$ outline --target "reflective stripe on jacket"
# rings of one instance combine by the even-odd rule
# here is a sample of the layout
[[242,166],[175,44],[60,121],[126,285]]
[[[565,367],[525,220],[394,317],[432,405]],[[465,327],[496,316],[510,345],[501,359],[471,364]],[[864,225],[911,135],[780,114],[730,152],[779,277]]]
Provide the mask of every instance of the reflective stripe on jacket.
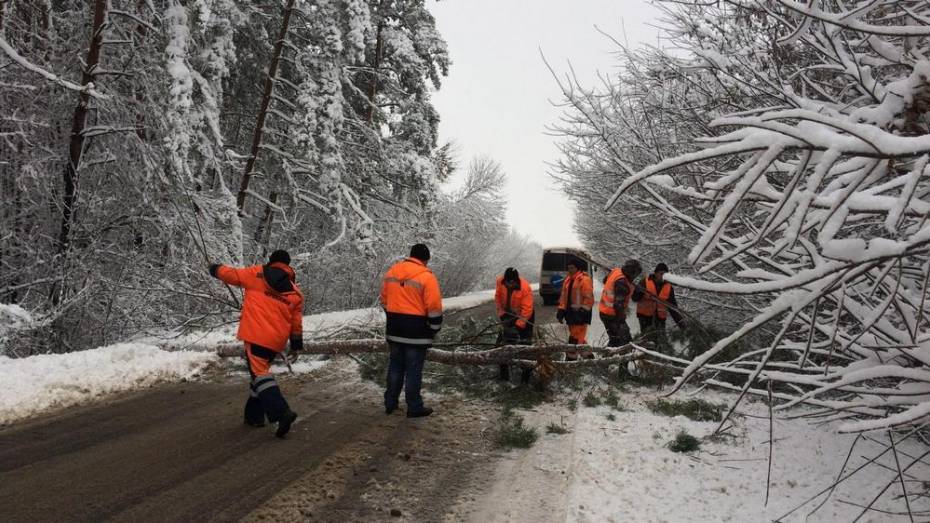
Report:
[[[637,309],[637,315],[650,317],[655,316],[664,321],[667,317],[667,312],[666,303],[669,302],[672,291],[672,285],[664,280],[662,286],[657,292],[655,281],[651,278],[646,278],[644,284],[644,296],[640,299]],[[659,301],[655,300],[654,297],[658,297]]]
[[[633,293],[633,285],[625,276],[620,268],[614,268],[609,274],[605,281],[599,306],[600,313],[609,316],[617,316],[619,312],[621,316],[625,316],[626,310]],[[622,299],[622,305],[617,302],[618,298]],[[618,285],[626,287],[618,290]],[[618,311],[618,307],[623,310]],[[621,290],[626,292],[617,292]]]
[[534,306],[532,289],[528,281],[520,276],[519,283],[519,287],[513,290],[507,288],[503,280],[503,276],[498,276],[496,285],[495,296],[495,301],[498,318],[505,315],[516,318],[516,324],[517,328],[522,329],[526,327],[526,323],[533,316]]
[[218,266],[212,271],[217,278],[228,284],[243,288],[245,293],[237,336],[241,340],[279,352],[283,350],[289,337],[301,337],[304,297],[294,281],[294,270],[286,264],[276,262],[269,265],[259,265],[243,268],[236,268],[222,265]]
[[593,285],[591,279],[586,272],[579,271],[575,273],[574,277],[567,277],[563,283],[559,303],[559,309],[565,311],[565,319],[567,324],[571,325],[590,324],[592,308],[594,304]]
[[434,336],[440,330],[443,318],[441,293],[437,279],[421,260],[413,258],[406,258],[392,266],[383,277],[380,299],[387,316],[386,327],[386,340],[399,343],[428,346],[432,344]]

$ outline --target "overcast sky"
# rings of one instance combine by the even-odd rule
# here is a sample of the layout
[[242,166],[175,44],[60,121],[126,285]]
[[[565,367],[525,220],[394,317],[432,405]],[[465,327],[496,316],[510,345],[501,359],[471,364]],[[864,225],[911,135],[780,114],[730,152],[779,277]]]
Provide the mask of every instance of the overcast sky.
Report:
[[547,172],[547,164],[559,156],[552,137],[545,134],[545,127],[557,120],[560,111],[549,103],[560,99],[560,92],[540,56],[540,48],[556,71],[566,71],[569,59],[580,78],[594,80],[596,71],[614,71],[613,43],[594,29],[595,25],[622,41],[624,32],[629,43],[656,41],[656,9],[643,0],[443,0],[428,3],[447,42],[452,61],[450,73],[433,99],[441,117],[440,140],[456,142],[463,165],[475,155],[489,155],[501,163],[508,176],[508,217],[512,226],[545,245],[581,245],[573,229],[573,205],[558,192]]

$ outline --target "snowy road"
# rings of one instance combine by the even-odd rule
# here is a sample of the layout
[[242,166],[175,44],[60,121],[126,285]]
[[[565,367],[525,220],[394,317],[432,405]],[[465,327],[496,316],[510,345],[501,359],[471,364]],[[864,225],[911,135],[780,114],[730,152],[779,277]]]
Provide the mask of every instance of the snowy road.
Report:
[[[194,521],[547,521],[769,521],[830,484],[847,452],[851,436],[838,437],[827,428],[809,426],[803,421],[778,420],[771,501],[764,507],[768,423],[760,406],[746,407],[759,417],[738,418],[736,440],[711,444],[694,456],[674,454],[664,446],[680,428],[703,437],[715,424],[653,414],[643,403],[658,393],[637,386],[620,394],[620,409],[582,407],[582,391],[565,390],[537,408],[520,412],[541,437],[531,449],[503,452],[491,445],[500,405],[482,400],[425,392],[437,415],[420,421],[382,414],[380,386],[361,379],[354,361],[336,358],[303,374],[281,376],[283,388],[300,418],[285,442],[272,437],[269,431],[239,425],[245,380],[241,371],[215,371],[199,382],[162,384],[0,429],[0,502],[4,507],[4,521]],[[890,455],[872,470],[847,482],[810,521],[850,520],[863,496],[894,479]],[[454,322],[466,317],[485,322],[494,308],[489,303],[451,315]],[[881,448],[863,439],[852,462],[858,463]],[[552,327],[554,307],[538,307],[537,322]],[[545,434],[549,423],[566,426],[569,434]],[[916,487],[928,471],[921,465],[910,480]],[[590,338],[601,342],[600,323],[595,319]],[[901,451],[914,456],[920,450],[903,444]],[[898,520],[887,514],[869,521]],[[882,502],[883,510],[896,510],[896,505]],[[710,398],[721,403],[727,399],[718,393]],[[573,397],[578,410],[567,407]]]
[[[241,426],[241,411],[246,382],[242,374],[215,373],[211,380],[160,385],[21,423],[0,430],[0,503],[4,508],[3,521],[60,521],[141,520],[180,521],[259,519],[367,520],[392,519],[391,510],[432,520],[439,519],[473,481],[491,473],[488,441],[483,437],[496,413],[478,403],[453,398],[427,397],[438,413],[427,420],[408,420],[401,415],[384,416],[380,387],[361,380],[352,360],[339,359],[306,374],[280,377],[286,396],[301,417],[285,441],[275,439],[269,430]],[[493,305],[487,304],[465,312],[449,314],[454,322],[458,314],[490,315]]]
[[[434,403],[441,415],[426,422],[410,422],[401,416],[384,416],[377,387],[358,382],[356,369],[335,364],[324,373],[282,380],[292,405],[302,416],[286,440],[276,440],[269,431],[240,426],[243,386],[240,378],[211,383],[165,385],[109,403],[79,408],[68,413],[0,432],[0,502],[4,508],[4,521],[146,521],[227,521],[264,515],[277,520],[305,519],[305,507],[326,508],[326,521],[345,510],[367,520],[387,517],[391,508],[426,515],[454,501],[473,471],[485,465],[471,451],[481,445],[482,421],[474,416],[477,409],[453,400]],[[359,502],[370,480],[397,489],[417,489],[417,499],[394,492],[392,496],[406,502],[396,507],[389,498],[371,507]],[[341,482],[346,476],[356,483]]]

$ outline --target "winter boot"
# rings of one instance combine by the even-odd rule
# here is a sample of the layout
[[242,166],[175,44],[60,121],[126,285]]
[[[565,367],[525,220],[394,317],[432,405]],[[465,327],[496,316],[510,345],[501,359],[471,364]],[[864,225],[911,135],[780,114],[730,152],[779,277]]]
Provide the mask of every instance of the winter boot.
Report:
[[425,417],[431,415],[434,409],[427,407],[422,408],[424,409],[414,412],[408,411],[406,415],[407,418],[414,418]]
[[279,438],[283,438],[289,431],[291,426],[297,418],[297,414],[289,410],[283,414],[280,420],[276,431],[275,436]]
[[510,370],[509,365],[505,364],[501,364],[499,367],[499,374],[498,379],[499,381],[508,382],[510,379]]
[[[577,361],[578,357],[578,352],[574,350],[570,351],[565,351],[565,361]],[[568,339],[568,344],[575,345],[577,344],[577,339],[570,336]]]

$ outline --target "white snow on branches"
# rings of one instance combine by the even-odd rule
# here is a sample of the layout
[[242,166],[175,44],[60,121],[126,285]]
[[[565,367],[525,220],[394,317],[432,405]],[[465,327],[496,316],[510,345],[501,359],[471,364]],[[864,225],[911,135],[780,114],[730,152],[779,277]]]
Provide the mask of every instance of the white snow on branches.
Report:
[[[738,390],[747,395],[764,393],[758,382],[769,381],[787,389],[778,398],[787,406],[805,402],[823,409],[823,416],[845,419],[842,431],[857,431],[916,427],[926,422],[930,409],[927,396],[901,393],[925,382],[928,370],[923,348],[930,336],[930,169],[930,40],[930,4],[916,0],[859,2],[853,4],[780,0],[776,2],[664,3],[668,38],[681,52],[670,54],[659,49],[623,50],[624,72],[600,91],[584,89],[571,79],[559,82],[572,109],[572,126],[561,130],[573,140],[560,167],[571,177],[597,168],[616,177],[615,192],[600,212],[616,214],[641,203],[695,235],[687,260],[698,275],[671,274],[668,281],[686,288],[748,297],[754,308],[741,327],[689,364],[678,385],[701,375],[720,385],[719,372],[746,380]],[[756,346],[720,364],[728,349],[751,339]]]

